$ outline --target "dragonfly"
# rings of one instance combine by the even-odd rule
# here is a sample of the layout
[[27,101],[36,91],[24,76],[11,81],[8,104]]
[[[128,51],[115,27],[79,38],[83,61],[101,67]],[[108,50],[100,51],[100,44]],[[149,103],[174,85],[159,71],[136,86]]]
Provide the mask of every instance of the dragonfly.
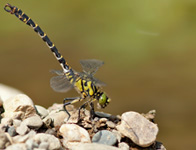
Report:
[[71,88],[75,88],[77,92],[78,92],[80,96],[78,97],[69,98],[65,98],[63,101],[63,108],[68,115],[68,121],[71,116],[70,113],[67,111],[66,106],[78,102],[85,100],[86,100],[79,109],[79,113],[78,117],[80,114],[80,110],[86,108],[89,104],[90,108],[91,116],[93,117],[95,113],[94,112],[94,106],[93,104],[96,100],[100,108],[104,108],[108,105],[111,100],[105,92],[104,92],[101,87],[105,84],[104,83],[94,77],[94,75],[98,69],[100,67],[103,65],[103,61],[97,60],[96,59],[84,60],[80,61],[81,64],[83,69],[83,72],[77,72],[71,68],[71,67],[60,53],[56,47],[46,34],[43,31],[38,24],[37,24],[20,9],[15,6],[10,5],[12,4],[7,3],[4,8],[5,11],[11,14],[13,14],[20,20],[24,23],[33,28],[33,29],[41,38],[46,44],[54,55],[57,60],[62,68],[62,71],[56,71],[58,70],[52,71],[58,75],[51,78],[50,83],[52,89],[58,92],[66,92],[70,90]]

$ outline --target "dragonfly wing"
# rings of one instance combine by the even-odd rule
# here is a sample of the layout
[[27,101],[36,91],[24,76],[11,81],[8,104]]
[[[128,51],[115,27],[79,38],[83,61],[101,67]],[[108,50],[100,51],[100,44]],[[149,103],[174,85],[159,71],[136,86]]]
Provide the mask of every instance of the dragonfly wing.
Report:
[[61,70],[50,70],[51,73],[59,75],[64,75],[63,71]]
[[83,70],[85,73],[94,75],[100,66],[101,67],[104,63],[104,62],[99,60],[93,59],[89,59],[87,60],[81,60],[80,62],[82,66]]
[[98,79],[97,79],[93,77],[93,80],[98,87],[106,86],[106,83],[103,82]]
[[55,76],[50,79],[50,85],[54,91],[59,92],[66,92],[70,90],[72,87],[73,89],[73,85],[71,84],[70,83],[66,77],[67,76],[61,75],[59,76]]

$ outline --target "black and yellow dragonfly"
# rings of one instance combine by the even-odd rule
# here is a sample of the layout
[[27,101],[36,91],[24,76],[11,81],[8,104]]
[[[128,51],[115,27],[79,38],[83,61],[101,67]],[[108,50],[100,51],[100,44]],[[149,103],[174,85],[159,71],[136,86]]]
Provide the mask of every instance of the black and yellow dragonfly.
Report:
[[91,108],[91,113],[93,116],[94,112],[93,102],[98,100],[98,104],[101,108],[105,108],[111,100],[106,94],[106,93],[101,90],[101,85],[102,87],[103,83],[97,79],[93,78],[94,72],[95,74],[99,67],[103,65],[103,62],[98,60],[93,59],[89,60],[84,60],[80,62],[83,68],[83,72],[80,73],[75,71],[69,66],[67,62],[64,58],[59,52],[56,47],[38,25],[20,9],[16,7],[9,4],[6,4],[4,8],[9,13],[13,14],[23,22],[28,25],[32,27],[38,34],[50,49],[60,64],[62,68],[62,71],[52,71],[59,75],[52,78],[51,78],[50,82],[51,86],[55,91],[62,92],[66,92],[73,87],[79,92],[81,96],[79,97],[69,98],[65,98],[63,102],[63,107],[69,116],[68,119],[70,118],[70,113],[67,111],[66,106],[83,100],[87,98],[87,100],[79,109],[79,115],[80,113],[80,109],[85,108],[89,103]]

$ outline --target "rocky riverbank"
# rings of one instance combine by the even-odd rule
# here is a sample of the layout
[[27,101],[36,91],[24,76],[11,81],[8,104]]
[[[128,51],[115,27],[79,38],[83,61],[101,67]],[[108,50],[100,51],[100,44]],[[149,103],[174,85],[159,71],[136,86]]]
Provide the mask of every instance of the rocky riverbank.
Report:
[[[80,120],[78,120],[78,110],[72,105],[68,106],[67,108],[71,115],[71,118],[67,121],[68,116],[66,112],[62,110],[63,106],[62,104],[54,104],[47,109],[41,106],[35,105],[31,99],[27,95],[15,92],[13,96],[13,89],[9,91],[9,88],[5,90],[6,86],[0,85],[0,111],[1,115],[0,122],[0,149],[13,150],[61,150],[65,149],[80,150],[153,150],[165,150],[165,149],[161,142],[155,141],[159,130],[156,123],[154,123],[155,111],[150,111],[146,114],[141,114],[131,111],[123,113],[121,116],[113,116],[113,115],[101,112],[96,112],[96,116],[94,119],[90,119],[90,112],[87,110],[81,110],[80,116]],[[2,91],[7,91],[6,94],[2,92]]]

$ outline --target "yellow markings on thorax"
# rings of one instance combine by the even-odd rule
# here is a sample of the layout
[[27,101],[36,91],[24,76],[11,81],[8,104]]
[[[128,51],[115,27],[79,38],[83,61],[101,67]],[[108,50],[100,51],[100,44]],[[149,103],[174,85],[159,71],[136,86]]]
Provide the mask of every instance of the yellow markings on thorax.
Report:
[[83,92],[82,83],[82,79],[80,78],[75,81],[75,85],[80,92]]
[[91,97],[94,93],[94,91],[92,85],[92,81],[88,81],[90,82],[87,82],[87,86],[89,87],[89,94]]
[[84,91],[88,91],[88,93],[91,97],[94,93],[94,89],[93,91],[91,84],[92,86],[92,81],[89,81],[83,80]]

